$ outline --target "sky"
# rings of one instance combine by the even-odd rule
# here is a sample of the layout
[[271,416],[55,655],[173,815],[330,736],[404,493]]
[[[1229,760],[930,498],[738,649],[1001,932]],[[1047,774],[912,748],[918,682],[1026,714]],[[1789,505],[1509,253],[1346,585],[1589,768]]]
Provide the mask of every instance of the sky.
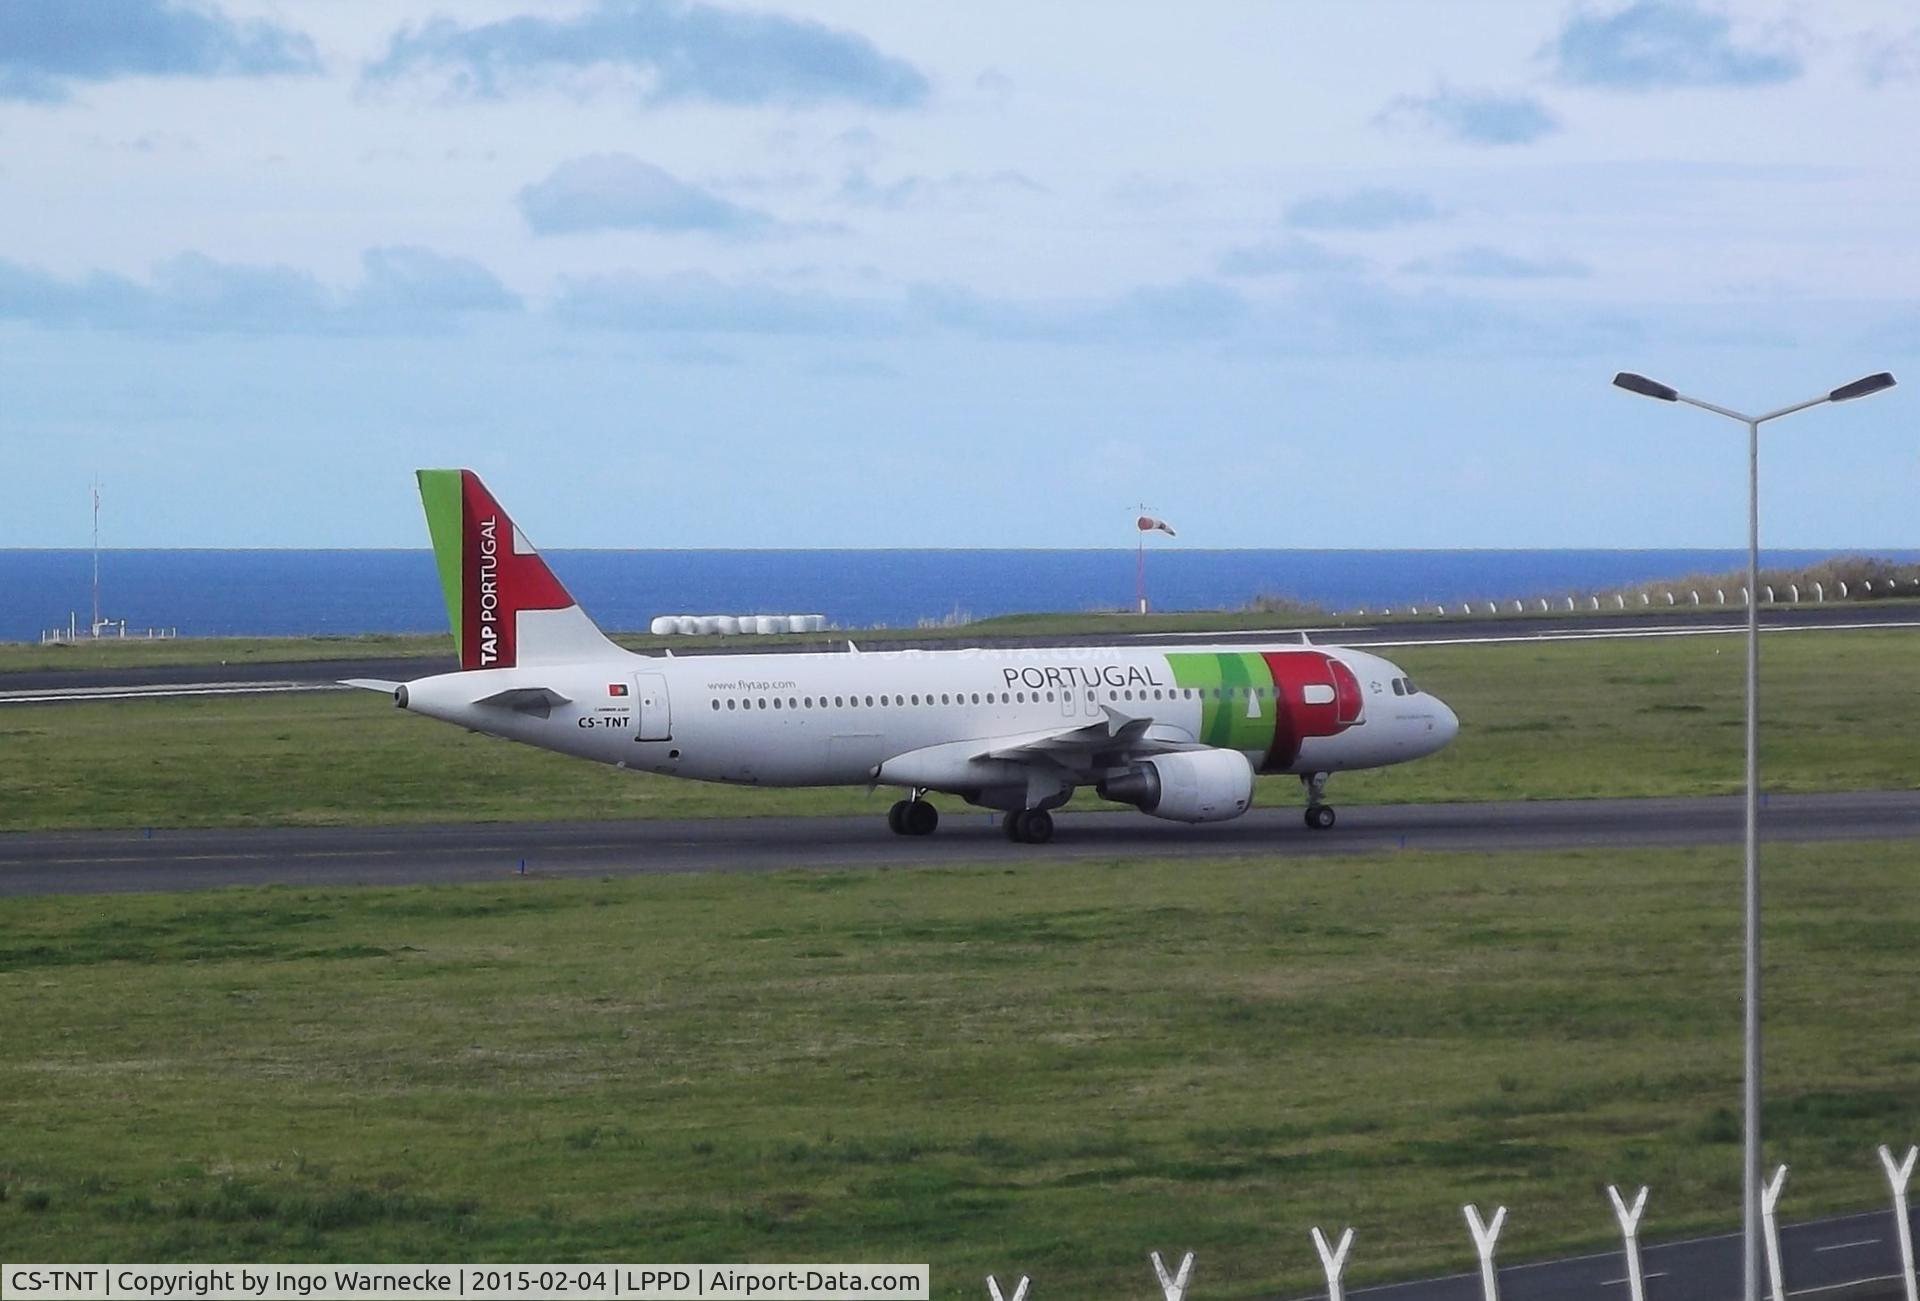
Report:
[[1010,3],[332,0],[328,3],[0,0],[0,548],[85,546],[90,481],[104,484],[103,543],[131,547],[412,547],[426,544],[411,470],[464,464],[480,471],[526,533],[548,547],[1129,547],[1142,503],[1193,547],[1735,547],[1745,544],[1745,431],[1735,423],[1612,389],[1615,371],[1639,371],[1723,407],[1768,411],[1886,368],[1914,385],[1763,428],[1763,539],[1769,547],[1920,547],[1920,366],[1920,154],[1920,20],[1905,0],[1370,3]]

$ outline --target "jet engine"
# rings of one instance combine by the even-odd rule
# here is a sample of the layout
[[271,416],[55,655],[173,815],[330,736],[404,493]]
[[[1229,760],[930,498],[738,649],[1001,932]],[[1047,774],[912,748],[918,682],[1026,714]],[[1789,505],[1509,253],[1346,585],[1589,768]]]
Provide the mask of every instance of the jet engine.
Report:
[[1103,798],[1130,804],[1151,816],[1192,823],[1230,820],[1244,814],[1252,804],[1254,773],[1244,754],[1234,750],[1210,749],[1149,757],[1124,772],[1098,782],[1097,791]]

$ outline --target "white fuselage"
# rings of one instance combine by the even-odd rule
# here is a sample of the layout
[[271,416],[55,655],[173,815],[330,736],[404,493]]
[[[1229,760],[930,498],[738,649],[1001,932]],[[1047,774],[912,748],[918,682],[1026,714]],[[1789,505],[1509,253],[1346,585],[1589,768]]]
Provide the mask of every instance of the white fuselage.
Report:
[[[1458,723],[1452,711],[1384,658],[1353,649],[1297,646],[1235,647],[1101,648],[753,654],[655,657],[627,653],[579,664],[458,672],[407,683],[400,702],[417,712],[496,735],[618,766],[707,781],[780,786],[891,784],[968,792],[985,780],[978,742],[999,745],[1119,718],[1149,721],[1149,737],[1238,750],[1257,771],[1310,774],[1382,766],[1429,755],[1452,741]],[[1335,665],[1344,666],[1338,706],[1333,703]]]

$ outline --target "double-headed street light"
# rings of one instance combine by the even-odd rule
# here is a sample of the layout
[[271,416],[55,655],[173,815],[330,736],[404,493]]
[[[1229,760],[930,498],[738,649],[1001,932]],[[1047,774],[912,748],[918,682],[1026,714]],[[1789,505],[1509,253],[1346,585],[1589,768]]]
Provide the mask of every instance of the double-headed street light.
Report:
[[1676,389],[1633,373],[1617,373],[1613,385],[1633,393],[1663,401],[1685,403],[1746,424],[1749,434],[1746,722],[1745,868],[1745,1033],[1743,1223],[1744,1301],[1759,1301],[1761,1291],[1759,1214],[1761,1143],[1760,899],[1758,865],[1758,629],[1757,606],[1759,588],[1758,477],[1758,433],[1760,424],[1821,404],[1848,401],[1893,387],[1896,381],[1890,373],[1882,372],[1861,378],[1823,395],[1758,416],[1750,416],[1679,393]]

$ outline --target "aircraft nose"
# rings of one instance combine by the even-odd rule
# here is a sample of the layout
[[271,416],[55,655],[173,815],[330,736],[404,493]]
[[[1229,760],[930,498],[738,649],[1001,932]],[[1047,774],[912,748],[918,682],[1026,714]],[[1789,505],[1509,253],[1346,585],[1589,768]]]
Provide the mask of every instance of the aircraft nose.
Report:
[[1437,748],[1443,748],[1452,742],[1459,730],[1459,719],[1451,707],[1436,697],[1434,702],[1438,712],[1436,727]]

